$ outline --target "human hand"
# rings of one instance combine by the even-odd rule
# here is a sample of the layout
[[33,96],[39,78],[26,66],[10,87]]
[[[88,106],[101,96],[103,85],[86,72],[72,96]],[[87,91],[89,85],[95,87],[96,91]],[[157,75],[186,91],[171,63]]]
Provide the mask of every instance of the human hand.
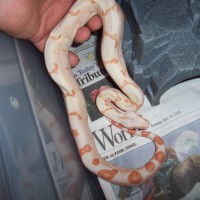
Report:
[[[30,40],[42,53],[44,50],[44,46],[50,32],[66,14],[72,5],[76,0],[0,0],[0,29],[15,37]],[[102,25],[100,18],[97,16],[92,17],[86,26],[80,28],[77,32],[75,37],[74,42],[81,43],[89,39],[92,31],[98,30]],[[79,59],[74,53],[70,52],[70,61],[72,66],[78,65]]]

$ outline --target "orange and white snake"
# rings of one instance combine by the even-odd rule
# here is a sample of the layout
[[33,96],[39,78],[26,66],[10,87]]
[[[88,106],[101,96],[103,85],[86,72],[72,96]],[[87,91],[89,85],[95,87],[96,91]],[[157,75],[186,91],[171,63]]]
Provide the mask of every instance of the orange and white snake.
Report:
[[[140,185],[154,176],[159,170],[165,159],[165,146],[163,140],[158,136],[152,133],[137,129],[146,129],[148,126],[148,122],[135,112],[143,105],[143,93],[133,80],[130,77],[126,68],[121,47],[123,31],[123,26],[124,16],[118,4],[113,0],[77,0],[71,8],[67,15],[63,19],[54,29],[50,34],[45,47],[45,59],[47,68],[50,75],[60,88],[63,94],[70,123],[71,129],[77,145],[81,159],[85,166],[92,172],[103,179],[117,185],[126,186],[133,186]],[[108,88],[102,90],[97,98],[97,106],[104,115],[109,118],[112,123],[123,130],[131,134],[148,138],[154,142],[155,146],[155,152],[152,158],[142,167],[135,169],[129,169],[117,166],[101,158],[96,148],[92,134],[88,124],[88,118],[85,100],[82,92],[78,84],[75,79],[71,69],[68,53],[78,28],[84,25],[92,16],[97,14],[100,16],[103,24],[103,28],[101,54],[104,65],[109,74],[117,85],[123,92],[123,93],[116,89]]]

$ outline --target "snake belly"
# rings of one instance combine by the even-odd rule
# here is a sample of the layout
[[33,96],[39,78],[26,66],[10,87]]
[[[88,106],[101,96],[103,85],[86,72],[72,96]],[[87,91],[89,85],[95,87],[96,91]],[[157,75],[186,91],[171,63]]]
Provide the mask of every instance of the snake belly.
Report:
[[[76,81],[72,72],[68,54],[78,28],[86,24],[91,17],[98,14],[102,20],[103,28],[101,54],[104,65],[110,76],[127,97],[129,100],[129,107],[131,106],[133,112],[137,111],[143,104],[143,93],[134,81],[130,77],[126,68],[122,52],[121,46],[123,31],[123,26],[124,16],[118,4],[113,0],[77,0],[63,19],[53,30],[49,36],[45,46],[45,60],[48,72],[54,81],[55,81],[62,91],[69,119],[71,129],[82,161],[86,167],[92,172],[103,179],[111,183],[123,186],[133,186],[140,185],[154,176],[158,171],[162,165],[165,159],[165,146],[163,140],[158,136],[150,132],[135,130],[124,127],[117,122],[113,121],[111,116],[112,123],[123,130],[124,130],[131,134],[149,138],[155,143],[155,152],[151,159],[142,167],[135,169],[128,169],[113,164],[101,158],[96,148],[92,134],[88,124],[88,118],[85,100],[81,89]],[[100,104],[106,104],[104,99],[100,99]]]

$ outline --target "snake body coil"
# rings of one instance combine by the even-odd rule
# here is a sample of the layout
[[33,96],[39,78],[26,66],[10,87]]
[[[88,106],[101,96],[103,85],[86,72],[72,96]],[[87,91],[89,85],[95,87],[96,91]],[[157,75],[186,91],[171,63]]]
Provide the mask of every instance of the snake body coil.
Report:
[[[125,64],[122,53],[121,46],[123,31],[123,21],[124,17],[120,8],[114,0],[77,0],[63,20],[57,25],[51,33],[47,41],[45,48],[45,57],[46,65],[50,75],[62,90],[70,123],[71,129],[77,145],[81,159],[86,167],[95,174],[103,179],[115,184],[126,186],[140,185],[155,175],[165,160],[165,146],[163,140],[158,136],[150,132],[135,130],[148,127],[148,122],[135,113],[143,104],[143,94],[141,90],[129,76]],[[144,166],[137,169],[128,169],[114,165],[100,157],[95,145],[91,131],[88,125],[88,118],[85,100],[82,92],[73,75],[69,60],[68,53],[78,28],[84,25],[92,16],[97,14],[101,17],[103,24],[103,28],[101,52],[103,62],[108,73],[123,92],[115,89],[107,88],[101,91],[97,98],[97,105],[102,113],[109,118],[113,124],[131,134],[149,138],[155,143],[155,153],[151,160],[147,162]]]

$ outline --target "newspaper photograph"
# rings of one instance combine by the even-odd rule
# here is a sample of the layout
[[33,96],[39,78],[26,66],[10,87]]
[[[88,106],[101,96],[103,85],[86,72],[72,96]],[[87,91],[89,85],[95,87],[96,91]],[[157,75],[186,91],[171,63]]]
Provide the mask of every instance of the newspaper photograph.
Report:
[[[167,151],[166,161],[154,178],[148,182],[138,187],[122,187],[111,184],[99,178],[100,183],[107,200],[127,200],[160,199],[179,199],[183,200],[194,199],[200,199],[200,100],[200,79],[196,78],[182,83],[175,86],[170,89],[161,97],[159,105],[152,107],[146,97],[143,107],[137,112],[150,121],[150,125],[148,130],[162,137],[166,145]],[[82,89],[85,97],[87,106],[89,123],[98,151],[102,158],[116,164],[126,168],[137,168],[145,164],[153,156],[155,148],[153,143],[148,139],[131,135],[121,130],[110,123],[98,110],[95,103],[95,99],[101,86],[117,87],[108,75],[102,64],[99,54],[100,45],[96,36],[94,34],[89,41],[77,47],[72,48],[72,51],[76,53],[80,59],[80,63],[73,70],[74,76]]]

